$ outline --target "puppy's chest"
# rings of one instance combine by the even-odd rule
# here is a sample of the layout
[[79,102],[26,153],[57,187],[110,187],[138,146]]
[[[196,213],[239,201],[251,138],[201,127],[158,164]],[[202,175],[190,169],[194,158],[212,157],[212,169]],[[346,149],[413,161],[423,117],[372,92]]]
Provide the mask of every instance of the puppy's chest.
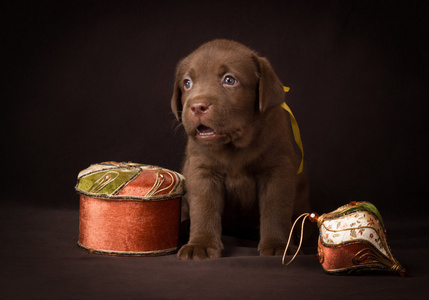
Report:
[[236,172],[234,173],[228,173],[225,178],[225,187],[227,200],[241,203],[243,205],[247,205],[255,202],[257,197],[257,183],[254,175],[243,172]]

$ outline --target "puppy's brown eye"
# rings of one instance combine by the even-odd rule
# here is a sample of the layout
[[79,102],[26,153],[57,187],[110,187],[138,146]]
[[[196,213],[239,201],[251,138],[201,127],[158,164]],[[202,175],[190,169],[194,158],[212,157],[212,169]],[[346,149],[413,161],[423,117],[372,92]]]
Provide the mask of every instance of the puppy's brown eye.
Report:
[[190,89],[192,86],[192,81],[189,79],[185,79],[184,81],[184,85],[185,89]]
[[227,76],[225,76],[223,82],[223,84],[230,85],[235,85],[237,82],[237,80],[233,77],[229,75]]

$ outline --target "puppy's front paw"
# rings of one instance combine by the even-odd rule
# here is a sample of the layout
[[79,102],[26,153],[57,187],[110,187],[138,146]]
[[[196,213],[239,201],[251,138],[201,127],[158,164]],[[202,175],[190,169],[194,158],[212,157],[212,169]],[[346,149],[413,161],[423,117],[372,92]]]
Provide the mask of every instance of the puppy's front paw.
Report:
[[263,248],[259,250],[261,256],[276,256],[283,255],[284,253],[285,248],[284,246],[282,247],[278,246],[280,247],[269,247]]
[[[279,256],[284,254],[285,249],[285,245],[275,243],[277,244],[272,243],[274,244],[260,245],[259,244],[258,250],[260,251],[260,255],[263,256]],[[287,254],[293,254],[298,250],[297,246],[290,244],[287,251]]]
[[178,258],[184,260],[202,260],[207,259],[220,258],[222,250],[221,247],[216,247],[208,246],[197,244],[189,244],[191,243],[184,245],[179,251],[177,255]]
[[[279,245],[272,245],[270,246],[268,245],[264,247],[259,246],[259,251],[260,255],[264,256],[273,255],[282,255],[284,254],[286,245],[285,246]],[[289,255],[293,255],[298,249],[298,247],[292,244],[290,244],[288,249],[287,250],[287,254]],[[298,253],[298,254],[302,254],[302,253],[301,249]]]

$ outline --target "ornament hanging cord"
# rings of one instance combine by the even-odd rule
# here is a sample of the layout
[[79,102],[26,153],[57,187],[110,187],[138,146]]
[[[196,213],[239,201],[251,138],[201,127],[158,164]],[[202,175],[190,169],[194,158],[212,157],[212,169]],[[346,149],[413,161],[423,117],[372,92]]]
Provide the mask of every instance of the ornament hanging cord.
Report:
[[[304,225],[306,218],[311,214],[309,213],[304,213],[297,218],[292,226],[289,236],[288,240],[283,256],[282,260],[282,264],[286,266],[290,264],[295,258],[298,254],[300,250],[302,244],[303,238]],[[285,263],[285,259],[288,248],[290,243],[294,228],[296,224],[301,217],[303,217],[301,228],[300,240],[299,245],[295,253],[291,259],[290,258],[289,262]]]

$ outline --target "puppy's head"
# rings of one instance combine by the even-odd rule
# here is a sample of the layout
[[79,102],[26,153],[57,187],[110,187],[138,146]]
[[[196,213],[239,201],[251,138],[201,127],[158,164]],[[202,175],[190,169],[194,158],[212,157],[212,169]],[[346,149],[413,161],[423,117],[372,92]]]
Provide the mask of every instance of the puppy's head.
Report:
[[272,108],[281,105],[284,100],[283,86],[267,60],[243,45],[233,41],[223,40],[214,40],[203,45],[181,61],[177,68],[173,95],[171,103],[172,109],[178,121],[183,123],[186,132],[190,138],[208,145],[215,145],[232,143],[238,147],[243,147],[249,144],[258,130],[261,117]]

